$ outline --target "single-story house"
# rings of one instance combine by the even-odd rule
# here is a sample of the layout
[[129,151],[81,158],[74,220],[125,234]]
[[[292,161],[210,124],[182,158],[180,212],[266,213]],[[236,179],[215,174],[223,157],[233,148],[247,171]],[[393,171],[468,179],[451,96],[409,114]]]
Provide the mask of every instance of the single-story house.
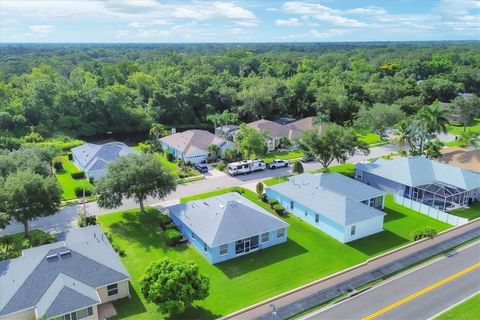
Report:
[[287,230],[288,224],[281,219],[271,214],[259,206],[236,193],[234,192],[206,199],[192,201],[171,206],[167,208],[167,212],[182,234],[207,260],[214,264],[282,243],[287,240]]
[[134,149],[121,142],[115,141],[99,145],[91,143],[87,143],[71,149],[73,161],[80,170],[84,171],[87,178],[99,179],[107,173],[107,164],[116,161],[119,157],[137,153]]
[[248,126],[253,128],[259,131],[267,131],[267,142],[266,140],[267,149],[269,152],[277,149],[280,145],[281,139],[284,137],[290,138],[288,139],[293,140],[300,138],[303,132],[289,127],[266,119],[262,119],[247,124]]
[[223,156],[225,151],[229,149],[233,149],[235,147],[234,143],[225,139],[219,137],[205,130],[189,130],[182,132],[173,134],[160,139],[163,149],[173,154],[176,158],[180,158],[187,162],[195,164],[206,162],[209,156],[209,152],[206,148],[210,145],[213,144],[218,146],[220,150],[220,156]]
[[355,240],[383,231],[384,212],[380,211],[383,209],[385,192],[363,184],[338,173],[328,173],[318,174],[305,173],[291,177],[288,182],[275,185],[266,189],[267,199],[277,199],[285,209],[320,230],[343,243]]
[[215,135],[228,140],[233,141],[234,137],[233,136],[235,131],[239,130],[239,126],[237,125],[229,124],[231,125],[224,125],[220,127],[215,128]]
[[473,150],[469,150],[459,147],[449,147],[441,149],[442,157],[437,159],[437,161],[456,167],[467,169],[480,173],[480,149]]
[[307,117],[302,119],[301,119],[288,124],[287,126],[292,129],[301,131],[302,133],[307,130],[314,129],[318,130],[320,132],[322,128],[322,125],[317,121],[316,117]]
[[444,210],[468,206],[469,202],[480,199],[480,174],[466,169],[454,167],[446,164],[431,160],[421,156],[415,157],[405,157],[392,160],[378,159],[371,163],[365,164],[356,164],[355,169],[355,179],[386,192],[393,193],[398,195],[439,209]]
[[98,226],[90,226],[85,228],[73,229],[67,233],[65,240],[24,250],[22,256],[10,260],[0,261],[0,319],[28,320],[37,318],[71,320],[86,319],[90,320],[103,319],[111,315],[103,314],[102,306],[115,300],[129,296],[129,275],[106,237]]
[[282,125],[286,125],[295,121],[297,120],[295,118],[285,117],[281,117],[283,118],[279,118],[273,121],[275,122]]

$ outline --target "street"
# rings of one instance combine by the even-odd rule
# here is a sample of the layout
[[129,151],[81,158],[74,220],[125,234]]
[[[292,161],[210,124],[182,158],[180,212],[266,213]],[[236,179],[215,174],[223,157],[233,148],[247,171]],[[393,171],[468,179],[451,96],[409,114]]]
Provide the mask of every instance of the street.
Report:
[[[232,177],[222,172],[215,170],[206,174],[206,179],[179,185],[177,186],[177,190],[163,199],[149,198],[145,201],[145,205],[161,205],[165,203],[173,203],[180,198],[187,196],[235,186],[252,187],[259,181],[274,177],[279,177],[287,175],[291,173],[291,166],[288,168],[281,168],[273,170],[267,170],[246,175],[241,175]],[[83,205],[77,205],[64,206],[57,214],[50,216],[41,218],[30,222],[30,229],[39,229],[48,232],[60,233],[75,226],[77,217],[77,209]],[[397,150],[392,144],[379,147],[375,147],[370,150],[370,154],[366,156],[363,153],[359,152],[349,158],[346,162],[351,163],[362,162],[369,158],[379,157],[390,153]],[[124,199],[122,206],[114,209],[103,209],[98,207],[96,202],[91,202],[86,204],[86,208],[89,214],[100,215],[117,211],[122,210],[137,208],[138,204],[131,199]],[[23,225],[13,221],[6,229],[0,231],[0,235],[11,234],[23,231]],[[317,162],[312,162],[303,164],[305,172],[322,168],[321,164]],[[332,166],[339,163],[333,162]]]
[[428,319],[453,305],[467,298],[480,290],[480,243],[477,243],[455,253],[441,258],[433,262],[393,278],[352,298],[343,301],[326,308],[315,311],[300,318],[301,320],[312,319],[360,319],[364,320],[381,319]]

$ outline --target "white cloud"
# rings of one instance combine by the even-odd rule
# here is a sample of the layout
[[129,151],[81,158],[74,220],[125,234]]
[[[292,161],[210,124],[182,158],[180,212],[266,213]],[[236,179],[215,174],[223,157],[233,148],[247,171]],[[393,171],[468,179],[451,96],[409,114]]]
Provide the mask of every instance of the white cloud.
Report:
[[155,20],[145,21],[134,21],[129,23],[128,26],[134,28],[143,28],[154,25],[166,25],[170,24],[170,22],[164,19],[153,19]]
[[118,30],[114,33],[115,35],[115,36],[120,38],[122,37],[126,37],[130,35],[130,32],[127,30]]
[[55,26],[51,25],[32,25],[29,27],[31,31],[37,34],[41,34],[45,35],[54,31],[56,30]]
[[299,26],[300,24],[298,18],[291,18],[287,19],[277,19],[275,20],[275,24],[281,26]]
[[345,12],[349,14],[360,15],[368,15],[366,16],[373,15],[378,15],[387,14],[387,11],[383,8],[375,6],[369,6],[367,7],[361,8],[357,8],[346,10]]
[[341,36],[348,30],[342,29],[333,28],[326,31],[319,31],[315,29],[310,30],[309,32],[297,34],[290,34],[283,36],[278,37],[278,39],[283,40],[309,40],[314,39],[318,40],[333,39]]
[[311,3],[296,1],[292,2],[287,2],[282,5],[282,11],[289,14],[294,14],[301,15],[307,18],[312,18],[320,22],[336,26],[347,27],[359,28],[368,26],[367,24],[354,19],[347,18],[343,16],[341,11],[316,3]]

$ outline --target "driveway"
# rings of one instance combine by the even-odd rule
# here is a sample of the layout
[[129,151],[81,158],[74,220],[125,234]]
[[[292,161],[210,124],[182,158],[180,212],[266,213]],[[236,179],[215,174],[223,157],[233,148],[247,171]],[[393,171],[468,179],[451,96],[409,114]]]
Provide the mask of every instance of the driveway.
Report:
[[[262,171],[246,175],[241,175],[233,177],[215,169],[210,170],[205,179],[184,184],[177,186],[177,190],[163,199],[149,198],[145,201],[145,205],[163,205],[163,201],[172,201],[187,196],[235,186],[245,186],[251,188],[258,182],[270,178],[283,176],[291,174],[291,167]],[[83,205],[73,205],[62,208],[57,214],[51,216],[38,219],[30,222],[30,229],[38,229],[49,232],[61,232],[76,226],[77,210]],[[369,158],[379,157],[390,153],[397,150],[392,144],[383,146],[372,148],[370,154],[366,156],[359,151],[347,160],[348,163],[364,162]],[[99,215],[127,209],[137,208],[139,206],[132,199],[126,199],[120,207],[113,209],[100,209],[95,201],[86,204],[86,209],[90,214]],[[14,222],[5,229],[0,231],[0,235],[10,234],[23,231],[23,225]],[[317,170],[322,168],[321,164],[317,162],[303,164],[305,171]],[[331,165],[339,164],[335,162]]]

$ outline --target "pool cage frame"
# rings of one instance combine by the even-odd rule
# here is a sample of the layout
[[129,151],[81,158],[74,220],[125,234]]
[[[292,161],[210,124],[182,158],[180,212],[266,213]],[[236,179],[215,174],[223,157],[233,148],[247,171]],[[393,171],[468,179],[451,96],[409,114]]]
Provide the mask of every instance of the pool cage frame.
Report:
[[[435,182],[415,187],[410,187],[410,191],[409,198],[415,201],[420,202],[444,211],[450,209],[467,206],[469,199],[467,190],[445,183],[436,180]],[[443,205],[437,205],[435,200],[443,201]]]

